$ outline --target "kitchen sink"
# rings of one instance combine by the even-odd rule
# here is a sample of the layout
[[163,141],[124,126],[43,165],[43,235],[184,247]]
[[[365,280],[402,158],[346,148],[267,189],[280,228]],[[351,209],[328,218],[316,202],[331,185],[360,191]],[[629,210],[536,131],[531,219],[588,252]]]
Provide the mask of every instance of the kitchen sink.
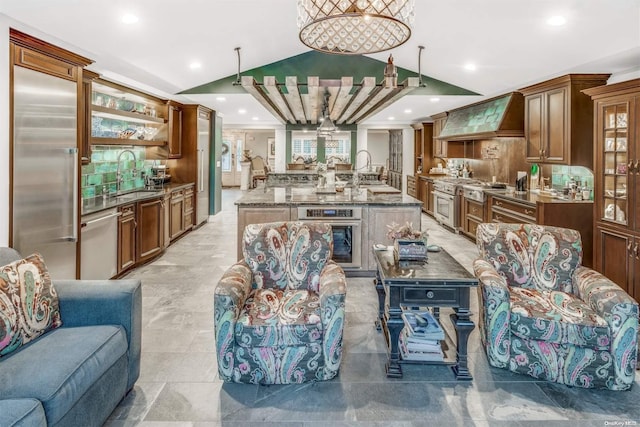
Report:
[[153,190],[147,191],[141,190],[143,191],[137,191],[116,196],[115,199],[117,201],[130,201],[135,200],[140,198],[158,196],[162,195],[162,191]]

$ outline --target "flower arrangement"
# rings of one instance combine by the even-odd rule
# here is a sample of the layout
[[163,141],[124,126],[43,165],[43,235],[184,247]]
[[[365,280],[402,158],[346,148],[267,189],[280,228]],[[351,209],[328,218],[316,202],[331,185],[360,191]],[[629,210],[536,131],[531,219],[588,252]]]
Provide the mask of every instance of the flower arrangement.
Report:
[[428,231],[416,230],[413,227],[411,222],[407,222],[403,225],[400,225],[394,222],[390,223],[392,224],[387,225],[388,230],[387,234],[387,238],[391,240],[404,239],[416,239],[414,240],[425,239],[428,235]]

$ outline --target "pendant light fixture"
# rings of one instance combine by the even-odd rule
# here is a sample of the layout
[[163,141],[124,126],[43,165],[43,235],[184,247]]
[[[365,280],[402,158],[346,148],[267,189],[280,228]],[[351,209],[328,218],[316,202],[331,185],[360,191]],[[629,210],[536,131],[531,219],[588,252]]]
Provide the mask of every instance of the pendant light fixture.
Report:
[[394,48],[403,44],[410,38],[414,17],[415,0],[298,0],[298,23],[300,41],[312,49],[328,53],[351,55],[376,53]]
[[330,95],[329,91],[325,88],[323,105],[322,110],[321,124],[317,129],[317,137],[319,137],[327,139],[331,139],[332,135],[338,130],[332,120],[330,116],[329,107],[329,101]]

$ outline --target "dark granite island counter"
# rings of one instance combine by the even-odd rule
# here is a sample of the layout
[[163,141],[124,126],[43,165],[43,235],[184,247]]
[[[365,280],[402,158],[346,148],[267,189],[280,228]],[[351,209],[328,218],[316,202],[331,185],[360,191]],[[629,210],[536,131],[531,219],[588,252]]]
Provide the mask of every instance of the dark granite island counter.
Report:
[[[354,259],[349,262],[339,262],[349,275],[375,275],[375,261],[370,247],[376,243],[390,244],[386,237],[387,225],[393,222],[400,224],[411,222],[415,228],[420,227],[422,202],[385,185],[361,186],[359,190],[347,187],[344,192],[327,193],[310,186],[292,186],[269,188],[259,188],[248,192],[235,202],[238,210],[237,250],[238,258],[242,256],[241,241],[244,228],[249,224],[288,220],[310,220],[331,222],[334,226],[334,243],[336,239],[336,230],[341,227],[350,227],[348,233],[354,247]],[[311,218],[312,214],[319,217]]]

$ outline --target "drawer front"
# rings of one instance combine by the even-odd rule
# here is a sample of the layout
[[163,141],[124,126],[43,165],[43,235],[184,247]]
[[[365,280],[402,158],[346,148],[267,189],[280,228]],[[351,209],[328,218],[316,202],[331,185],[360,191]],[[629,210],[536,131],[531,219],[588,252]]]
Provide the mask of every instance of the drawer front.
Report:
[[119,209],[122,214],[123,217],[130,216],[135,214],[135,204],[130,204],[132,205],[121,206]]
[[467,215],[473,216],[481,220],[484,220],[484,205],[478,203],[470,200],[466,200],[466,207]]
[[491,215],[490,222],[499,223],[499,222],[506,223],[530,223],[532,224],[536,222],[531,220],[527,221],[526,217],[522,216],[516,216],[503,211],[496,210],[492,210]]
[[475,240],[475,237],[477,233],[477,229],[479,222],[473,219],[467,217],[466,221],[466,225],[465,229],[469,235],[473,236]]
[[492,207],[496,207],[504,211],[511,211],[518,214],[525,216],[531,217],[535,221],[536,214],[536,210],[537,210],[535,206],[529,206],[501,199],[492,198]]
[[455,288],[439,288],[417,287],[415,288],[407,287],[402,290],[403,294],[403,303],[408,305],[421,303],[425,304],[444,305],[458,305],[459,289]]
[[185,203],[184,207],[185,211],[188,211],[193,209],[193,198],[188,195],[186,195],[185,199]]
[[184,193],[185,197],[189,197],[193,195],[194,191],[193,187],[190,187],[186,189],[185,188]]
[[178,191],[173,191],[171,194],[172,199],[176,199],[179,198],[184,197],[184,190],[176,190]]

